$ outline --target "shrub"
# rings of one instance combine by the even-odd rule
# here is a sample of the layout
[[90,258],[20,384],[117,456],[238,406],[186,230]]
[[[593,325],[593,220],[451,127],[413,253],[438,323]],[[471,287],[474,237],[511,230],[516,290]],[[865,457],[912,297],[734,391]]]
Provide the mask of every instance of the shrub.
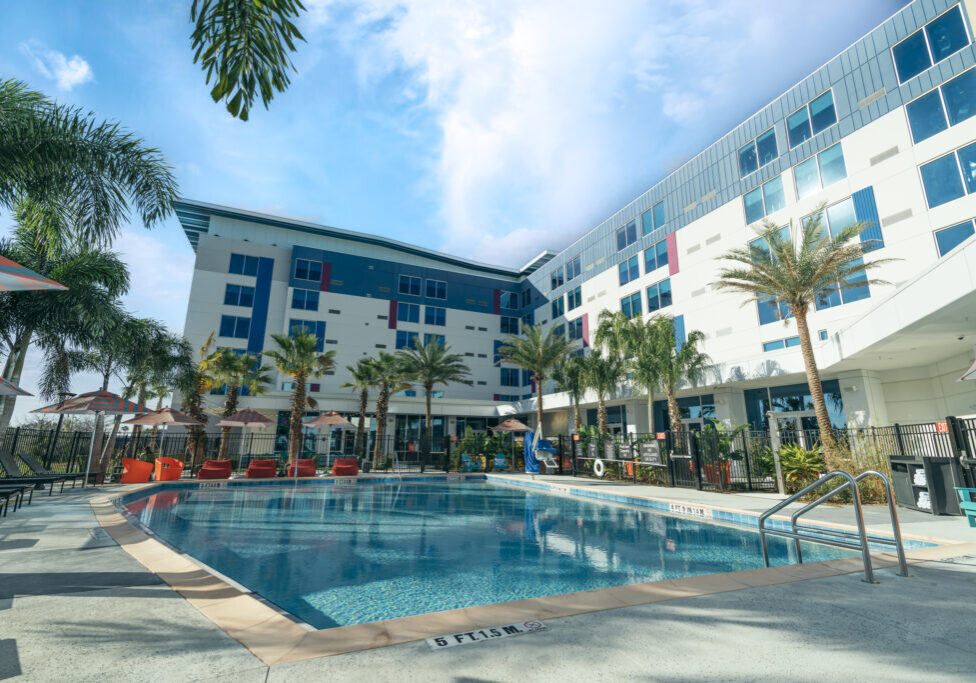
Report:
[[810,450],[802,448],[799,444],[787,444],[782,446],[779,451],[780,462],[787,491],[791,493],[796,492],[819,478],[826,467],[822,451],[819,447]]

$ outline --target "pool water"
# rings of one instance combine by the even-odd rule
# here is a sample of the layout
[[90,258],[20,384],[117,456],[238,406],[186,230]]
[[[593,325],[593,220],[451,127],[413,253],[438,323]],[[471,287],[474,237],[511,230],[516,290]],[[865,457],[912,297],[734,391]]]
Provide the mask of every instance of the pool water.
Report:
[[[162,539],[243,585],[315,627],[326,628],[484,604],[674,578],[763,567],[759,535],[753,531],[497,484],[433,482],[344,486],[270,486],[162,491],[124,506]],[[779,537],[769,537],[771,564],[795,563],[793,544]],[[842,549],[803,543],[804,561],[833,559],[853,554]]]

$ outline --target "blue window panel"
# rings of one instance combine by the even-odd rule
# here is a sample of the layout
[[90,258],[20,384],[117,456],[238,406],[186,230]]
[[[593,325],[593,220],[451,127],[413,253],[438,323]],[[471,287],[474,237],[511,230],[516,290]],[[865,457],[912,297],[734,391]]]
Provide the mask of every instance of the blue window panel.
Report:
[[867,225],[860,235],[860,239],[865,251],[871,251],[884,246],[883,238],[873,188],[869,186],[853,194],[852,199],[856,220]]
[[322,276],[322,265],[321,261],[316,261],[305,259],[295,259],[295,278],[319,283]]
[[835,238],[844,230],[857,223],[857,220],[852,199],[848,198],[827,208],[827,218],[828,226],[831,236]]
[[776,341],[767,342],[763,343],[762,347],[764,352],[783,349],[785,345],[783,340],[774,340]]
[[551,301],[551,306],[552,318],[554,319],[563,315],[564,313],[565,299],[561,296]]
[[225,290],[224,305],[231,305],[236,306],[238,304],[240,293],[240,287],[237,285],[227,284]]
[[316,290],[311,290],[295,289],[293,293],[292,308],[296,309],[317,311],[319,306],[319,292]]
[[581,287],[579,286],[567,293],[567,310],[573,310],[581,305]]
[[670,280],[668,279],[650,286],[646,290],[647,304],[649,313],[671,305],[672,301]]
[[976,69],[972,69],[945,83],[941,88],[950,125],[955,125],[973,116],[976,112]]
[[956,6],[926,26],[925,31],[935,64],[940,62],[969,44],[969,39],[958,4]]
[[257,259],[255,288],[251,321],[247,338],[247,351],[254,354],[260,354],[265,347],[265,336],[269,306],[272,277],[274,268],[274,259],[269,257],[261,257]]
[[756,148],[760,168],[769,163],[778,157],[778,150],[776,141],[775,130],[771,128],[756,139]]
[[501,319],[500,331],[504,334],[519,334],[520,324],[519,317],[502,316]]
[[582,318],[580,318],[567,322],[567,335],[570,340],[578,340],[582,339]]
[[809,107],[813,135],[819,133],[835,123],[837,119],[832,96],[832,92],[829,90],[810,102]]
[[672,300],[670,279],[666,279],[659,283],[658,287],[660,299],[660,307],[662,308],[672,305]]
[[666,209],[663,201],[657,203],[652,207],[654,228],[657,229],[663,227],[666,222]]
[[952,250],[971,237],[974,233],[974,226],[973,221],[966,221],[966,222],[937,231],[934,233],[940,257],[944,256]]
[[918,143],[944,130],[948,127],[945,113],[939,91],[935,90],[908,104],[906,108],[914,142]]
[[[865,273],[861,272],[848,278],[847,282],[857,286],[849,287],[845,287],[840,293],[844,303],[849,303],[865,299],[870,297],[870,292]],[[859,258],[854,264],[859,265],[864,262]]]
[[800,340],[798,336],[794,336],[784,340],[785,345],[787,348],[799,346],[800,344]]
[[918,31],[893,47],[892,51],[899,82],[903,83],[912,78],[931,66],[931,59],[926,44],[925,36],[922,31]]
[[757,299],[757,305],[760,324],[762,325],[782,321],[778,313],[779,309],[777,304],[777,300],[772,297],[762,296]]
[[529,370],[525,370],[523,369],[521,373],[521,385],[524,386],[530,385],[532,381],[532,372]]
[[642,235],[646,236],[653,231],[653,209],[649,209],[641,214]]
[[442,326],[446,326],[446,309],[442,307],[425,306],[425,324],[431,325]]
[[787,128],[789,144],[791,149],[808,139],[812,136],[808,108],[805,106],[787,117]]
[[497,366],[501,361],[501,356],[499,350],[504,343],[500,340],[493,340],[493,357],[492,363]]
[[818,334],[819,338],[821,341],[825,341],[828,339],[828,335],[827,330],[820,330]]
[[762,192],[761,188],[757,188],[744,195],[744,204],[746,221],[747,225],[760,220],[765,216],[763,204]]
[[447,298],[447,284],[445,281],[433,280],[428,279],[426,282],[426,295],[428,298],[439,299],[443,300]]
[[821,183],[817,159],[815,156],[810,158],[794,167],[794,176],[798,199],[802,199],[815,193],[821,189]]
[[553,327],[553,334],[558,337],[559,336],[565,336],[565,325],[561,324]]
[[577,277],[581,274],[581,257],[578,255],[566,263],[566,278],[567,282]]
[[500,293],[500,305],[502,309],[516,310],[520,307],[519,294],[516,292],[506,292],[504,291]]
[[757,170],[759,166],[756,148],[755,141],[751,141],[746,145],[738,150],[738,158],[740,173],[740,177],[744,177]]
[[817,310],[822,310],[840,305],[842,304],[840,293],[836,287],[831,287],[831,288],[817,292],[815,304]]
[[246,256],[238,254],[230,254],[229,272],[233,274],[238,274],[250,276],[257,276],[258,272],[259,258],[252,256]]
[[510,386],[515,387],[520,386],[519,381],[519,370],[511,368],[500,368],[500,382],[502,386]]
[[957,154],[967,194],[971,194],[976,191],[976,142],[958,150]]
[[221,319],[219,330],[219,336],[224,337],[235,337],[236,317],[224,315]]
[[402,349],[411,349],[415,348],[416,341],[418,338],[418,333],[399,330],[396,333],[395,347],[399,350]]
[[636,279],[640,276],[639,263],[638,257],[636,255],[620,263],[618,267],[619,280],[619,284],[622,285],[626,284]]
[[244,264],[244,256],[239,254],[234,254],[230,254],[229,273],[239,274],[243,274]]
[[847,177],[845,163],[841,144],[838,143],[820,153],[817,157],[821,174],[822,187],[827,187]]
[[685,325],[684,322],[683,315],[674,316],[673,322],[675,331],[675,336],[678,349],[685,343],[686,339]]
[[441,346],[446,346],[446,341],[445,335],[441,334],[435,334],[426,333],[424,336],[424,346],[435,343]]
[[642,315],[641,306],[641,298],[640,291],[621,299],[621,311],[629,318],[630,318]]
[[419,322],[419,305],[400,302],[397,308],[397,321],[416,323]]
[[421,286],[421,278],[407,275],[400,275],[398,283],[398,293],[400,294],[412,296],[420,296]]
[[963,185],[956,159],[955,154],[949,154],[927,164],[921,166],[921,175],[929,208],[934,208],[964,195]]
[[668,253],[666,240],[661,240],[655,245],[656,259],[656,264],[658,268],[668,265]]
[[785,194],[783,188],[781,175],[763,184],[763,195],[765,206],[765,215],[768,215],[786,206]]
[[617,242],[617,249],[618,251],[623,249],[636,241],[637,237],[637,230],[636,221],[630,221],[627,225],[617,230],[616,236]]
[[564,284],[564,268],[561,266],[554,270],[551,274],[551,288],[553,291]]

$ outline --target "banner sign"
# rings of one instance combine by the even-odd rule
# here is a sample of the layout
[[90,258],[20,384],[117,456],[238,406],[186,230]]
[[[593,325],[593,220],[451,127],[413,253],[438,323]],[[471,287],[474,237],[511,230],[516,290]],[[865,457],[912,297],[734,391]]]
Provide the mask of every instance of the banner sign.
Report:
[[646,464],[659,466],[663,466],[664,464],[661,454],[659,445],[657,441],[644,442],[640,444],[640,460],[641,464]]

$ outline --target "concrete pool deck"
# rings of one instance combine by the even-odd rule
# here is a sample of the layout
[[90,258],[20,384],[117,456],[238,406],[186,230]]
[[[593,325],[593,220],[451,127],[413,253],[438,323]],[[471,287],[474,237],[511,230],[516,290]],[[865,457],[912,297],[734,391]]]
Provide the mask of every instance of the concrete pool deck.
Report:
[[[556,608],[524,613],[526,618],[545,619],[550,631],[433,652],[421,641],[331,657],[313,647],[300,662],[281,657],[271,666],[222,630],[164,581],[173,578],[150,572],[100,529],[89,502],[134,488],[110,486],[39,499],[0,522],[0,679],[23,675],[22,680],[207,680],[278,680],[343,677],[355,680],[501,680],[588,678],[692,679],[707,678],[785,678],[813,680],[852,675],[897,680],[970,680],[976,649],[964,628],[976,606],[976,545],[961,545],[948,552],[964,559],[913,564],[911,578],[896,577],[890,569],[878,570],[879,585],[865,585],[857,572],[818,578],[821,562],[792,568],[788,584],[771,578],[765,569],[735,574],[730,592],[715,594],[714,577],[695,577],[704,596],[672,586],[672,594],[650,603],[628,607],[624,590],[615,605],[589,606],[601,610],[560,619]],[[770,499],[741,503],[738,496],[654,488],[653,495],[696,494],[689,503],[718,504],[706,496],[718,496],[725,507],[743,509],[748,504],[767,509]],[[924,536],[973,540],[976,535],[957,518],[932,518],[917,524],[937,526]],[[224,611],[233,618],[234,598],[212,583],[212,577],[197,575],[195,601],[227,602]],[[433,636],[458,631],[447,622]],[[511,623],[501,618],[489,625]]]

